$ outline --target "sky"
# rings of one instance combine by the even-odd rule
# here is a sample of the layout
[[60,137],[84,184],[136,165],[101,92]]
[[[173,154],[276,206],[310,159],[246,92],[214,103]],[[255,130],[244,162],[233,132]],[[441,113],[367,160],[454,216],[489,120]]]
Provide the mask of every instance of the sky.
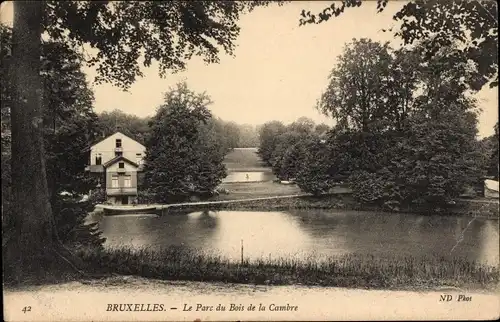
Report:
[[[225,120],[257,125],[274,119],[289,123],[303,116],[332,125],[334,121],[322,115],[313,107],[328,83],[328,76],[344,46],[354,38],[370,38],[376,41],[389,41],[396,47],[402,42],[381,30],[394,24],[392,17],[406,2],[400,1],[390,1],[383,13],[376,14],[376,1],[367,1],[357,8],[349,8],[340,16],[318,25],[299,26],[300,12],[304,9],[319,12],[332,2],[312,1],[297,1],[280,6],[274,5],[258,9],[241,17],[239,24],[241,29],[233,56],[221,53],[220,63],[207,65],[198,57],[192,58],[184,72],[168,75],[163,79],[158,76],[158,64],[143,69],[144,77],[137,80],[127,93],[109,84],[92,85],[95,95],[95,112],[118,110],[143,117],[153,115],[163,99],[163,93],[180,81],[186,81],[191,90],[208,93],[214,103],[209,107],[213,114]],[[498,98],[497,89],[484,88],[476,96],[483,111],[479,119],[479,136],[483,137],[493,134],[493,128],[498,118]],[[12,4],[4,2],[1,7],[2,21],[12,20]],[[93,68],[84,68],[90,83],[96,74]]]

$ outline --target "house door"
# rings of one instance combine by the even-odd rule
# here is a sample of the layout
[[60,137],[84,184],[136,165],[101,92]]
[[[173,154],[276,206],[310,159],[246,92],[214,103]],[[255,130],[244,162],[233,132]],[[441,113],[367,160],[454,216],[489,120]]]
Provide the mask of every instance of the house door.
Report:
[[122,196],[121,199],[122,199],[122,203],[123,205],[127,205],[128,203],[128,196]]

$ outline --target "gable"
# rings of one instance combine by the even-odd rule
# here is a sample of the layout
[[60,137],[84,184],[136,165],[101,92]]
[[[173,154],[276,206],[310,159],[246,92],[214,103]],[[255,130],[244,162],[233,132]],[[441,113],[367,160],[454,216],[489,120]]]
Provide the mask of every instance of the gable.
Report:
[[135,167],[139,167],[140,166],[136,163],[128,159],[122,155],[123,156],[118,156],[105,163],[103,166],[106,168],[107,168],[121,161],[125,162]]
[[127,150],[131,147],[133,148],[132,149],[137,151],[142,150],[143,152],[146,148],[143,145],[129,137],[120,132],[117,132],[113,134],[93,145],[92,145],[91,149],[94,150],[106,149],[107,147],[114,146],[117,138],[122,140],[122,146],[124,146]]

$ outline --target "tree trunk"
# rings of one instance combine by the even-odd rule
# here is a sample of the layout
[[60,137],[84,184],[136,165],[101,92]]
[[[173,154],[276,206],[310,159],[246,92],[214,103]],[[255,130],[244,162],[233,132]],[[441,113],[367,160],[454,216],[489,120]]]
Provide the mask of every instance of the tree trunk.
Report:
[[13,62],[10,70],[13,83],[14,98],[11,113],[12,139],[12,157],[11,161],[12,171],[13,208],[11,222],[13,226],[12,237],[6,251],[6,255],[8,262],[16,271],[17,276],[29,275],[40,270],[43,265],[40,261],[52,250],[54,240],[51,207],[49,203],[42,134],[43,128],[42,117],[40,64],[41,50],[42,17],[44,2],[40,1],[14,1],[14,18],[12,40],[12,56]]

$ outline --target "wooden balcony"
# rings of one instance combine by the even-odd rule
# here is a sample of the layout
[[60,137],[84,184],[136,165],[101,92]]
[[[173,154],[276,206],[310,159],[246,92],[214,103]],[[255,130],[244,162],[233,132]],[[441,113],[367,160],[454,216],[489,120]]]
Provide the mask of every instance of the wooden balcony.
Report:
[[107,187],[106,192],[108,196],[125,195],[133,195],[137,194],[137,187],[119,187],[117,188],[108,188]]

